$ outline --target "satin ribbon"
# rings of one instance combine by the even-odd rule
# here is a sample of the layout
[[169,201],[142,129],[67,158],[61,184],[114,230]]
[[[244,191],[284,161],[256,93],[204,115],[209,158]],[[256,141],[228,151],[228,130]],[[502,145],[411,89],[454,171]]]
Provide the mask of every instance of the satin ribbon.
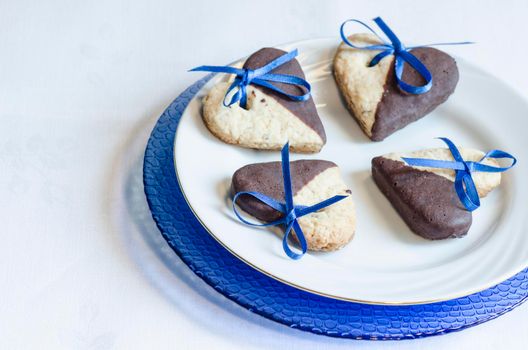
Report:
[[[432,159],[401,157],[408,165],[425,167],[449,169],[455,170],[455,180],[454,184],[457,195],[462,203],[468,211],[473,211],[481,205],[476,186],[471,175],[472,172],[503,172],[509,169],[515,165],[517,161],[515,157],[510,154],[500,150],[492,150],[485,154],[478,162],[468,161],[464,161],[458,149],[450,139],[446,138],[438,138],[446,143],[455,161],[438,160]],[[512,160],[512,164],[507,167],[497,167],[481,163],[487,158],[502,159],[508,159]]]
[[[472,42],[438,43],[410,47],[406,47],[394,33],[390,28],[380,17],[373,18],[373,20],[387,37],[391,41],[388,43],[368,25],[356,19],[350,19],[344,22],[340,28],[341,39],[348,45],[356,49],[371,50],[377,50],[381,51],[369,62],[369,67],[375,66],[385,57],[389,55],[394,55],[395,59],[394,63],[396,79],[399,87],[404,91],[411,94],[422,94],[427,92],[431,89],[433,79],[432,75],[425,65],[415,56],[409,52],[412,49],[420,47],[447,45],[459,45],[472,44]],[[350,42],[344,32],[345,25],[350,22],[358,23],[365,27],[380,40],[382,44],[363,46],[357,46]],[[424,85],[418,86],[410,85],[402,80],[403,71],[405,61],[426,80]]]
[[[320,210],[348,197],[345,195],[337,195],[310,206],[298,205],[294,205],[289,162],[289,144],[287,143],[282,149],[281,153],[282,161],[282,170],[285,198],[285,202],[280,202],[259,192],[251,191],[244,191],[236,193],[233,199],[233,209],[235,214],[239,220],[248,225],[261,227],[283,225],[286,227],[282,242],[285,253],[292,259],[296,260],[302,257],[307,251],[307,243],[303,232],[298,222],[298,219],[309,214]],[[284,214],[284,216],[276,221],[265,223],[257,223],[248,221],[241,216],[236,206],[237,199],[243,195],[248,195],[253,197],[272,208]],[[290,234],[293,228],[300,244],[301,250],[300,254],[293,251],[288,244]]]
[[[240,107],[247,108],[247,86],[250,84],[262,86],[281,94],[295,101],[305,101],[309,99],[311,87],[309,83],[305,80],[296,76],[284,74],[276,74],[270,73],[272,70],[294,59],[299,53],[296,49],[275,59],[264,66],[253,70],[245,68],[237,68],[229,66],[200,66],[192,69],[189,71],[203,71],[217,73],[235,74],[237,76],[227,91],[223,101],[224,106],[228,107],[240,101]],[[283,84],[296,85],[307,92],[302,95],[297,95],[289,94],[269,82],[285,83]],[[226,105],[226,99],[235,89],[236,91],[232,96],[230,102]]]

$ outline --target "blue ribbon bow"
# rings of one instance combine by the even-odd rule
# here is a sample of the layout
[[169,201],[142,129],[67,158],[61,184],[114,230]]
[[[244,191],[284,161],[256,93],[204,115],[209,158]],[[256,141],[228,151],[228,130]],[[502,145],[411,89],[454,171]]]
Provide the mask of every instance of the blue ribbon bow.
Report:
[[[302,257],[307,251],[307,243],[303,232],[298,222],[298,219],[311,213],[315,212],[331,205],[348,197],[345,195],[336,195],[312,206],[296,205],[293,202],[293,193],[291,181],[289,161],[289,144],[287,143],[281,150],[283,182],[284,184],[285,202],[283,203],[276,200],[261,193],[253,191],[244,191],[236,193],[233,199],[233,210],[239,220],[248,225],[261,227],[282,225],[286,226],[282,243],[285,253],[292,259],[296,260]],[[253,197],[281,213],[285,214],[281,219],[267,223],[256,223],[248,221],[241,216],[236,206],[236,201],[242,195],[248,195]],[[293,251],[289,246],[288,241],[292,228],[294,229],[302,250],[300,254]]]
[[[476,171],[479,172],[503,172],[509,169],[515,165],[517,161],[515,157],[510,154],[500,150],[492,150],[485,154],[478,162],[468,161],[464,161],[458,149],[450,139],[446,138],[438,138],[446,143],[455,161],[440,160],[419,158],[411,158],[401,157],[408,165],[415,166],[450,169],[455,170],[455,180],[454,184],[457,195],[462,203],[468,211],[473,211],[480,206],[480,201],[476,186],[472,178],[471,173]],[[496,167],[481,163],[485,158],[490,158],[501,159],[506,158],[512,160],[512,164],[507,167]]]
[[[237,68],[229,66],[200,66],[192,69],[189,71],[204,71],[218,73],[236,74],[236,78],[228,89],[224,98],[223,104],[227,107],[239,101],[242,108],[246,108],[247,104],[247,86],[250,84],[262,86],[281,94],[295,101],[305,101],[309,99],[311,87],[309,83],[305,80],[296,76],[284,74],[276,74],[270,73],[272,70],[294,59],[299,53],[296,49],[275,59],[264,66],[253,70],[245,68]],[[285,83],[291,85],[296,85],[307,92],[302,95],[297,95],[289,94],[269,82]],[[226,98],[235,88],[236,90],[228,104],[226,104]]]
[[[379,17],[372,19],[392,43],[387,42],[370,27],[366,24],[356,19],[350,19],[344,22],[340,28],[341,39],[348,45],[356,49],[373,50],[382,50],[369,62],[369,67],[375,66],[386,56],[391,55],[395,55],[395,74],[398,85],[403,91],[412,94],[422,94],[428,92],[431,88],[433,79],[432,75],[425,65],[415,56],[409,52],[412,49],[420,47],[446,45],[457,45],[472,44],[472,42],[438,43],[410,47],[406,47],[383,20]],[[350,22],[359,23],[365,27],[377,37],[383,44],[364,46],[357,46],[350,42],[344,32],[344,26]],[[410,85],[402,80],[403,71],[405,61],[424,78],[425,84],[421,86]]]

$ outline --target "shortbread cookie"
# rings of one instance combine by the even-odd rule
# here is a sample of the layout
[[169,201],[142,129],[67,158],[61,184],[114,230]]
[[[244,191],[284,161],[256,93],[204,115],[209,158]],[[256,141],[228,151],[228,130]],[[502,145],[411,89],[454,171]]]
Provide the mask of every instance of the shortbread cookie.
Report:
[[[350,196],[321,210],[302,217],[298,220],[307,241],[309,251],[331,251],[339,249],[348,243],[354,237],[356,222],[354,202]],[[336,195],[345,195],[351,193],[343,181],[338,166],[332,162],[321,160],[298,160],[290,163],[294,205],[313,205]],[[284,193],[281,162],[271,162],[246,165],[235,172],[232,179],[231,195],[244,191],[256,191],[284,203]],[[249,196],[241,195],[237,201],[238,206],[249,214],[265,222],[271,222],[279,219],[284,215],[254,198]],[[284,233],[278,228],[278,232]]]
[[[439,105],[446,101],[454,91],[459,77],[456,62],[451,56],[439,50],[429,47],[423,47],[410,50],[428,69],[431,73],[433,78],[433,84],[430,90],[423,94],[409,94],[404,92],[398,87],[394,71],[394,55],[389,55],[384,58],[375,66],[369,67],[370,60],[381,51],[355,49],[342,42],[335,55],[333,68],[336,81],[350,111],[366,135],[373,141],[380,141],[398,130],[430,113]],[[363,46],[381,43],[374,34],[354,34],[347,38],[354,44]],[[405,63],[402,80],[412,85],[423,85],[423,78],[413,69]]]
[[[326,142],[325,132],[314,103],[312,97],[305,101],[295,101],[283,95],[261,86],[248,85],[247,90],[247,109],[242,108],[237,103],[225,108],[223,101],[230,83],[222,82],[213,87],[203,101],[203,118],[207,127],[213,134],[224,142],[250,148],[273,150],[280,150],[285,143],[289,140],[290,149],[295,152],[304,152],[308,153],[319,152]],[[244,64],[244,68],[255,69],[265,65],[286,52],[275,48],[264,48],[251,55]],[[271,73],[292,75],[305,79],[304,73],[297,60],[293,59],[271,71]],[[300,87],[290,84],[272,83],[289,94],[300,95],[305,93]]]
[[[412,231],[425,238],[433,240],[464,236],[468,231],[472,222],[472,214],[462,205],[454,187],[455,171],[450,169],[441,169],[407,165],[401,157],[434,159],[441,160],[453,160],[451,152],[443,147],[406,153],[392,153],[374,158],[372,162],[372,173],[374,181]],[[473,172],[472,177],[480,197],[486,196],[489,192],[500,184],[502,174],[487,172]],[[479,150],[459,148],[460,153],[465,161],[480,161],[485,154]],[[499,166],[495,160],[486,158],[482,163],[494,166]]]

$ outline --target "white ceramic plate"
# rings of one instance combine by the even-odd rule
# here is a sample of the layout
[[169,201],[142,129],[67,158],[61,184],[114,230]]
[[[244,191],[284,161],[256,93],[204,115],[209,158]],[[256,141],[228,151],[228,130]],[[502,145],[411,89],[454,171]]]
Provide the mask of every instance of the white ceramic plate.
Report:
[[[395,133],[382,142],[371,142],[362,132],[343,104],[331,73],[331,63],[338,42],[332,38],[298,42],[280,47],[286,50],[298,48],[300,53],[298,59],[313,87],[313,95],[329,141],[319,154],[309,155],[292,154],[292,160],[303,158],[327,159],[339,164],[345,180],[352,190],[357,209],[357,228],[355,238],[342,250],[329,253],[308,253],[299,261],[290,260],[283,252],[280,239],[269,230],[247,227],[235,219],[226,197],[233,172],[245,164],[280,160],[280,153],[250,150],[226,144],[215,138],[206,128],[201,118],[201,99],[213,84],[227,77],[218,75],[202,89],[186,109],[179,126],[175,143],[175,159],[178,178],[189,204],[208,231],[223,245],[242,260],[272,277],[301,289],[334,298],[370,303],[411,304],[445,300],[470,294],[490,287],[510,277],[528,265],[528,237],[526,205],[528,172],[525,161],[528,150],[528,104],[500,81],[465,62],[458,60],[461,79],[453,96],[431,114]],[[473,213],[473,224],[466,238],[440,241],[428,241],[413,234],[378,189],[371,178],[370,163],[373,157],[390,152],[444,146],[436,136],[447,136],[457,144],[485,150],[496,148],[510,152],[519,158],[518,165],[505,174],[501,186],[482,201],[482,207]]]

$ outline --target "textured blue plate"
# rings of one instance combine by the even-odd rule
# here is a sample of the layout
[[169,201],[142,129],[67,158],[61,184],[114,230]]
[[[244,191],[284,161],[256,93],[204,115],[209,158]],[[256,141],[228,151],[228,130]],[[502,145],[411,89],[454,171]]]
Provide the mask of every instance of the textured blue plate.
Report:
[[391,306],[362,304],[331,299],[296,289],[275,280],[252,268],[236,258],[211,237],[194,215],[184,198],[175,175],[173,152],[175,133],[182,114],[190,100],[211,77],[208,76],[189,87],[167,108],[157,123],[148,142],[144,162],[144,179],[145,191],[152,214],[163,236],[178,255],[197,275],[223,295],[244,307],[267,318],[298,329],[328,336],[361,339],[403,339],[430,336],[459,330],[485,322],[513,309],[528,298],[528,269],[492,288],[466,297],[438,303],[408,306]]

